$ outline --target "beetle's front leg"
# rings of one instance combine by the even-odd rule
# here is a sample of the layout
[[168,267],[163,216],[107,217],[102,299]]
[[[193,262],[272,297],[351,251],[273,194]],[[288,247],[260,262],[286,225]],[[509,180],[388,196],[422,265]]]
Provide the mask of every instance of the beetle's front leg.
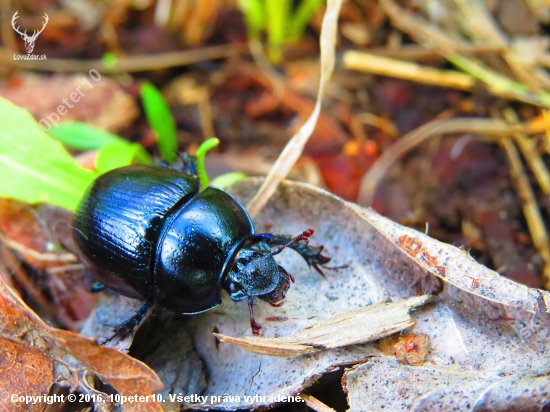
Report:
[[197,156],[190,156],[187,152],[183,151],[180,155],[176,162],[176,164],[172,165],[163,160],[160,162],[161,166],[171,169],[176,170],[181,172],[192,176],[198,178]]
[[308,240],[304,240],[292,243],[293,237],[286,235],[270,235],[271,239],[267,242],[269,246],[282,246],[286,245],[297,252],[306,261],[309,266],[314,268],[318,273],[324,276],[321,266],[322,266],[329,262],[332,258],[322,255],[323,246],[310,246]]
[[248,297],[248,304],[250,316],[250,322],[252,331],[255,336],[259,336],[260,335],[261,325],[255,321],[254,315],[253,312],[253,301],[252,297]]
[[186,174],[192,175],[194,177],[198,178],[198,174],[197,157],[195,156],[191,156],[186,152],[181,152],[180,156],[182,163],[182,167],[181,165],[180,171]]

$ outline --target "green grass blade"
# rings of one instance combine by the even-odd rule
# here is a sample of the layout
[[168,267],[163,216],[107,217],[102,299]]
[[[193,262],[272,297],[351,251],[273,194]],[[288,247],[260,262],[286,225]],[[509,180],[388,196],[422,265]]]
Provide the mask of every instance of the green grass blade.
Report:
[[197,173],[199,177],[200,183],[202,189],[206,188],[209,184],[209,179],[204,165],[205,157],[206,153],[211,149],[219,145],[219,139],[215,138],[210,138],[201,144],[198,149],[196,153],[197,163]]
[[223,189],[234,184],[235,183],[247,177],[243,172],[230,172],[225,174],[218,176],[212,180],[210,184]]
[[118,60],[117,56],[114,54],[109,52],[105,52],[101,57],[101,60],[103,65],[108,68],[113,68],[117,66]]
[[250,38],[256,40],[260,38],[260,31],[264,28],[265,24],[265,9],[263,5],[261,0],[238,0],[238,4],[245,17],[245,19],[249,33]]
[[288,41],[294,41],[299,39],[303,34],[306,28],[310,21],[321,5],[325,3],[325,0],[302,0],[299,5],[296,11],[291,18],[289,23],[288,36]]
[[62,122],[58,127],[50,129],[49,135],[60,142],[65,146],[74,149],[83,151],[96,150],[108,145],[120,143],[128,143],[127,141],[111,133],[82,122]]
[[146,116],[149,123],[156,135],[161,156],[165,161],[171,164],[176,160],[177,152],[177,138],[176,125],[168,104],[158,89],[150,83],[144,83],[141,88],[141,96]]
[[138,144],[133,144],[126,142],[123,144],[114,144],[105,146],[98,151],[95,161],[96,170],[101,174],[120,167],[126,166],[135,162],[143,164],[150,164],[151,160],[146,151]]
[[292,2],[289,0],[265,0],[266,16],[267,20],[266,25],[268,36],[268,53],[270,60],[276,63],[282,59],[282,47],[286,39],[287,24],[290,16]]
[[525,84],[512,80],[497,72],[487,69],[481,64],[472,59],[456,54],[445,56],[449,61],[457,67],[487,84],[488,88],[495,93],[501,95],[508,95],[519,100],[546,107],[550,107],[550,93],[543,91],[532,93]]
[[[60,124],[58,128],[53,128],[49,133],[53,138],[61,142],[65,146],[73,149],[85,151],[90,150],[98,150],[98,158],[96,158],[96,171],[103,173],[114,168],[116,168],[108,165],[118,165],[116,167],[120,167],[128,165],[132,163],[147,164],[152,164],[152,159],[148,152],[139,144],[132,143],[113,134],[85,123],[77,122],[66,122]],[[116,159],[113,151],[113,147],[117,147],[120,158]],[[105,160],[100,158],[109,154]],[[105,152],[101,151],[106,148]]]

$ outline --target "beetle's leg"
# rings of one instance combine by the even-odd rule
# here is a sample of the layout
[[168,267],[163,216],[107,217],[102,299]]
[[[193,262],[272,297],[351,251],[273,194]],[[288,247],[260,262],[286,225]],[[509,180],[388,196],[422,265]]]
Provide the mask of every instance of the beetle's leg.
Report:
[[253,309],[253,301],[252,297],[249,297],[248,301],[248,305],[250,314],[250,322],[252,331],[254,335],[259,336],[261,327],[261,325],[256,322],[254,318]]
[[293,240],[293,237],[285,235],[271,235],[271,239],[267,242],[271,246],[286,245],[298,253],[306,262],[309,266],[314,268],[318,273],[324,276],[324,274],[321,269],[322,266],[329,262],[332,258],[322,255],[323,246],[310,246],[307,240],[300,241],[289,244],[287,244]]
[[91,293],[99,293],[105,290],[106,288],[104,285],[99,282],[94,282],[91,287],[90,290]]
[[164,160],[160,162],[161,166],[171,169],[177,170],[194,177],[198,178],[197,167],[197,158],[194,156],[190,156],[187,152],[183,151],[180,155],[180,160],[173,165],[171,165]]
[[198,178],[197,159],[195,156],[190,156],[187,152],[181,152],[182,166],[180,170],[180,171],[186,174],[188,174]]
[[153,307],[154,303],[153,301],[146,301],[141,307],[136,313],[136,314],[124,322],[114,328],[114,334],[110,336],[99,344],[103,345],[116,337],[120,337],[122,338],[128,335],[133,332],[135,328],[139,325],[150,310]]

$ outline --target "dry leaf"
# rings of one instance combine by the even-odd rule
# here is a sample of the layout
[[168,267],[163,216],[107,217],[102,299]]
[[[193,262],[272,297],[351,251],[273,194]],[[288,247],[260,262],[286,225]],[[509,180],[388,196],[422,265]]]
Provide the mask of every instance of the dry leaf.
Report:
[[496,272],[476,263],[467,252],[435,240],[415,230],[404,227],[381,216],[371,210],[349,204],[359,215],[367,220],[387,238],[394,243],[418,264],[440,278],[459,288],[498,303],[533,313],[537,313],[541,310],[550,313],[550,292],[528,287],[501,276]]
[[489,372],[485,370],[465,370],[444,366],[426,366],[418,367],[401,365],[395,358],[382,357],[373,359],[346,372],[343,379],[343,385],[348,394],[349,409],[354,411],[391,410],[444,411],[449,410],[514,411],[541,411],[547,403],[550,389],[550,378],[535,371],[526,371],[516,374],[501,372]]
[[[67,76],[63,75],[57,75],[50,77],[41,77],[34,75],[22,75],[9,85],[0,89],[0,95],[20,107],[27,109],[37,121],[45,120],[44,127],[53,127],[54,123],[61,121],[78,121],[85,122],[102,129],[114,132],[127,128],[138,114],[138,109],[132,97],[124,91],[120,87],[115,81],[101,76],[97,79],[97,70],[91,69],[91,74]],[[57,114],[58,107],[62,101],[66,101],[71,93],[81,99],[78,94],[82,95],[82,102],[75,104],[67,103],[67,107],[63,116]],[[41,96],[41,99],[32,99],[28,96]]]
[[[46,324],[0,279],[0,347],[5,355],[0,362],[0,401],[5,405],[11,405],[16,410],[27,410],[28,405],[19,403],[11,404],[11,395],[39,395],[48,394],[53,384],[69,387],[71,391],[102,398],[103,402],[96,402],[97,411],[109,411],[113,406],[106,394],[97,388],[96,378],[104,384],[109,385],[119,394],[125,396],[138,395],[150,395],[164,387],[154,372],[142,363],[114,350],[100,346],[95,342],[72,332],[55,329]],[[142,410],[151,411],[161,411],[160,403],[152,402],[147,403],[124,403],[124,411]],[[44,402],[38,402],[41,407],[35,410],[42,410]]]

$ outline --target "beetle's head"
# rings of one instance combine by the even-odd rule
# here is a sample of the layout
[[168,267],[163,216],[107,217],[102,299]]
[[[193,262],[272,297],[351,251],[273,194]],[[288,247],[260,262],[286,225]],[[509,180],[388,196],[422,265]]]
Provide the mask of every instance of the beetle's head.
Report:
[[249,247],[245,247],[239,251],[234,264],[227,277],[224,284],[224,288],[228,291],[232,300],[239,301],[253,297],[257,297],[265,301],[273,304],[283,299],[290,285],[289,279],[292,279],[285,269],[277,264],[269,247],[264,241]]
[[[309,229],[282,245],[272,234],[253,234],[246,237],[237,244],[231,252],[222,272],[223,279],[222,284],[224,289],[229,293],[232,300],[237,301],[247,299],[250,313],[250,320],[252,332],[258,336],[262,326],[255,322],[253,312],[253,298],[256,297],[269,303],[273,306],[282,306],[281,302],[294,279],[285,269],[277,264],[273,257],[289,246],[300,241],[307,240],[313,233],[313,229]],[[270,244],[280,244],[274,251],[270,250]]]

